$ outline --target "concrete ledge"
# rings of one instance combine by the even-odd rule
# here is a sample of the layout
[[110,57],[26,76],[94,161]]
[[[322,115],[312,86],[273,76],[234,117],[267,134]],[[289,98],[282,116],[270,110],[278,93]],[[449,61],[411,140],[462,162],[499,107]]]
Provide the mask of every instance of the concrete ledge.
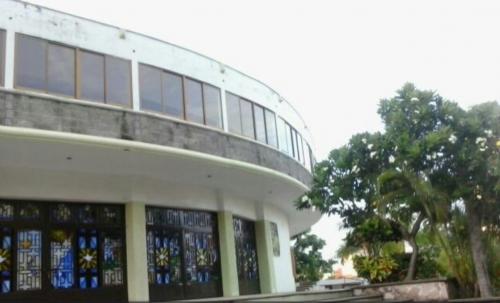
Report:
[[421,280],[398,282],[375,284],[360,286],[354,288],[354,294],[359,295],[382,294],[385,300],[412,300],[415,302],[447,302],[450,298],[450,289],[448,280],[444,279],[428,279],[426,280]]
[[253,164],[272,169],[290,176],[309,187],[313,176],[299,163],[290,157],[271,147],[216,129],[160,115],[91,102],[79,101],[72,99],[16,90],[0,89],[0,125],[73,133],[134,141],[171,147],[199,152]]

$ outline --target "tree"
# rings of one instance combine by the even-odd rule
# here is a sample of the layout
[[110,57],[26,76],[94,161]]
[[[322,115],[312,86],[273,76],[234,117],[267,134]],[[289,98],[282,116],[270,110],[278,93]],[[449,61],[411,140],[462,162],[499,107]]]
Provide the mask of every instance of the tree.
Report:
[[384,133],[354,135],[347,145],[332,151],[327,160],[320,162],[315,169],[316,174],[313,187],[307,197],[299,202],[299,208],[315,207],[327,214],[338,214],[343,218],[344,227],[353,228],[373,216],[399,223],[402,235],[415,248],[407,278],[415,277],[415,264],[418,257],[418,248],[415,238],[423,222],[436,230],[449,219],[451,206],[462,200],[465,204],[469,236],[476,275],[482,296],[490,296],[491,284],[488,280],[487,263],[483,241],[484,227],[498,227],[500,207],[498,201],[500,165],[498,147],[500,116],[497,102],[492,102],[475,107],[466,113],[455,103],[444,99],[434,92],[417,90],[412,84],[406,84],[393,98],[382,100],[378,111],[385,125]]
[[325,241],[307,231],[297,235],[292,238],[295,242],[293,246],[293,250],[295,258],[296,266],[297,280],[300,281],[315,282],[321,279],[324,275],[332,272],[333,260],[324,260],[320,250],[326,245]]
[[493,296],[492,284],[488,272],[488,263],[485,244],[485,234],[482,229],[489,226],[500,226],[500,203],[499,199],[500,187],[500,162],[498,141],[500,137],[500,105],[496,102],[488,102],[471,108],[466,114],[462,123],[455,127],[453,135],[456,140],[455,148],[450,152],[449,157],[454,159],[454,163],[449,172],[454,181],[449,189],[456,200],[464,201],[471,249],[477,281],[481,296],[486,297]]

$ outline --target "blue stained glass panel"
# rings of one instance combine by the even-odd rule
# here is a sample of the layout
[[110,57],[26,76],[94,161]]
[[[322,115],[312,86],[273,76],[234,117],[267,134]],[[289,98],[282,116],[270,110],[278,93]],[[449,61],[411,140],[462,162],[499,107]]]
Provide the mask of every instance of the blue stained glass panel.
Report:
[[42,247],[42,233],[38,230],[26,230],[22,231],[19,231],[17,235],[18,240],[17,247],[17,290],[33,290],[41,288],[41,269]]
[[73,238],[73,234],[62,230],[53,230],[51,233],[50,252],[51,266],[51,282],[53,287],[57,289],[64,288],[71,288],[74,284],[74,259]]
[[0,254],[0,283],[1,287],[0,289],[0,293],[7,293],[11,291],[11,280],[12,262],[11,229],[7,228],[3,228],[0,232],[1,245]]
[[123,272],[122,247],[122,242],[121,238],[117,237],[109,236],[105,236],[103,242],[103,253],[104,257],[103,268],[103,279],[105,285],[119,285],[123,284]]
[[98,258],[97,249],[99,245],[99,241],[97,235],[97,231],[92,229],[79,229],[78,244],[78,264],[79,282],[78,284],[80,288],[96,288],[99,286],[98,269]]

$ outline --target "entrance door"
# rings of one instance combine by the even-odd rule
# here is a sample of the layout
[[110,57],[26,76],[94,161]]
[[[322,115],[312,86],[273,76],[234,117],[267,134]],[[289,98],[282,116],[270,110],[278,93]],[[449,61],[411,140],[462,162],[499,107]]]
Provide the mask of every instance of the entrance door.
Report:
[[255,224],[254,222],[237,217],[233,217],[233,223],[235,238],[238,277],[239,291],[240,295],[256,294],[260,293],[260,285],[258,269],[257,252],[256,247]]
[[221,296],[221,284],[216,223],[216,215],[209,212],[205,212],[171,209],[152,207],[148,207],[146,211],[147,221],[147,242],[150,301],[163,301]]
[[127,302],[125,282],[123,227],[123,210],[122,206],[62,203],[0,201],[0,302]]

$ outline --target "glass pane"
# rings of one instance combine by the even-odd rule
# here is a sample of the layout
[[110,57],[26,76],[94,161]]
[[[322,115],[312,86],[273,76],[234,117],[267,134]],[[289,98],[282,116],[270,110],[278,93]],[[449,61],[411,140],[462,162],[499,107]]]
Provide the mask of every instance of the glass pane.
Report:
[[203,103],[202,94],[202,86],[200,82],[189,79],[186,79],[185,83],[186,87],[186,120],[202,124],[204,123]]
[[242,135],[241,124],[241,117],[240,108],[239,97],[229,93],[226,93],[226,101],[228,124],[228,128],[230,132]]
[[285,122],[282,118],[278,118],[277,122],[278,134],[279,143],[279,147],[281,151],[287,154],[289,153],[287,135],[288,134],[287,131]]
[[294,157],[294,146],[292,138],[292,132],[291,128],[288,123],[285,123],[286,138],[288,149],[288,154],[289,156]]
[[300,158],[298,150],[298,141],[297,134],[296,130],[292,128],[292,139],[293,145],[294,157],[296,160],[300,160]]
[[153,231],[149,231],[147,240],[148,246],[148,261],[149,281],[153,284],[169,284],[172,282],[179,282],[181,278],[181,249],[180,242],[181,236],[180,232]]
[[32,290],[41,289],[41,270],[42,248],[42,233],[38,230],[25,230],[17,232],[17,290]]
[[48,49],[47,79],[48,83],[48,92],[75,97],[75,49],[53,44],[49,44]]
[[66,223],[72,221],[72,210],[68,205],[64,204],[58,204],[57,206],[51,207],[51,218],[54,222],[59,223]]
[[80,63],[80,98],[82,99],[100,102],[104,102],[105,97],[104,94],[104,56],[96,54],[83,51],[80,51],[79,55]]
[[241,124],[242,124],[242,133],[243,135],[254,139],[255,138],[254,127],[254,122],[253,117],[252,106],[251,102],[241,99],[240,100]]
[[40,215],[40,211],[39,207],[31,203],[27,203],[29,204],[23,204],[19,209],[19,218],[23,220],[35,220],[39,219]]
[[220,90],[216,87],[209,85],[205,84],[203,85],[204,93],[204,97],[206,116],[206,124],[218,128],[222,128],[221,102],[220,95]]
[[164,104],[164,111],[168,114],[180,118],[184,118],[183,96],[183,92],[182,77],[174,74],[164,72],[162,80]]
[[254,104],[255,129],[256,137],[256,138],[259,142],[266,143],[266,131],[264,113],[264,109],[261,107]]
[[0,31],[0,86],[4,86],[4,81],[5,63],[5,31],[1,30]]
[[103,277],[104,285],[123,285],[123,266],[122,245],[122,241],[120,237],[105,235],[103,242]]
[[303,158],[304,160],[303,153],[303,144],[301,135],[297,132],[296,133],[297,137],[298,155],[299,161],[303,163]]
[[127,107],[131,107],[131,74],[130,61],[114,57],[106,56],[106,99],[107,103],[115,104]]
[[140,95],[141,109],[146,110],[161,112],[162,108],[161,76],[161,72],[159,69],[139,64],[139,80],[140,82],[139,87]]
[[18,86],[46,91],[46,80],[45,75],[46,71],[47,45],[46,41],[39,39],[22,35],[18,35],[17,40],[15,57],[16,59],[15,64],[16,84]]
[[0,293],[7,293],[11,291],[12,281],[12,229],[5,227],[0,230],[0,289]]
[[275,114],[271,111],[266,109],[265,112],[266,129],[267,139],[267,143],[272,146],[277,147],[278,147],[276,123],[276,119]]
[[83,289],[88,288],[96,288],[99,286],[98,269],[98,257],[97,252],[99,240],[96,230],[90,229],[81,229],[78,233],[78,239],[77,243],[78,247],[78,287]]
[[61,230],[52,230],[50,236],[50,277],[52,286],[57,289],[64,288],[71,288],[74,284],[74,255],[73,238],[74,236],[72,232]]
[[0,205],[0,221],[9,221],[13,220],[14,216],[14,208],[12,204],[10,203],[5,202],[1,202]]
[[255,227],[254,222],[235,217],[233,219],[233,224],[235,239],[236,250],[237,268],[238,276],[239,280],[258,280],[258,272],[257,257],[256,246]]

